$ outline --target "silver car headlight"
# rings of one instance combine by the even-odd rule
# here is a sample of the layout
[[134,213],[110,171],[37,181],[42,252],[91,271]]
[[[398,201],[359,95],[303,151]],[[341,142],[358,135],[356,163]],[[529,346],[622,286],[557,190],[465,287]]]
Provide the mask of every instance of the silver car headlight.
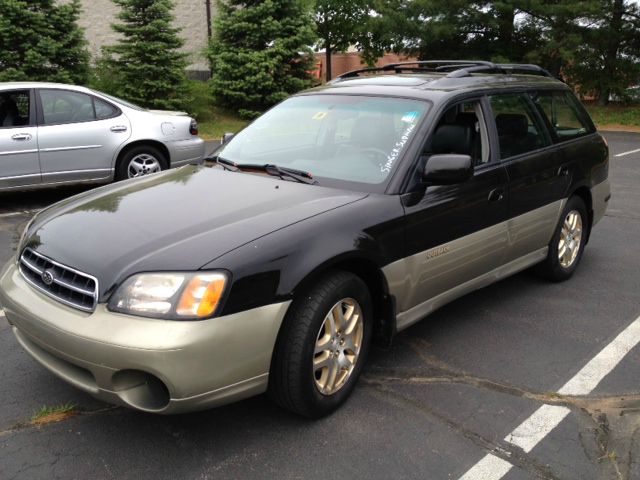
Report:
[[112,296],[108,305],[109,310],[122,313],[140,316],[165,319],[184,320],[195,320],[208,318],[214,315],[217,311],[222,299],[228,279],[227,273],[217,271],[216,272],[180,273],[173,272],[161,273],[145,273],[133,275],[123,282]]

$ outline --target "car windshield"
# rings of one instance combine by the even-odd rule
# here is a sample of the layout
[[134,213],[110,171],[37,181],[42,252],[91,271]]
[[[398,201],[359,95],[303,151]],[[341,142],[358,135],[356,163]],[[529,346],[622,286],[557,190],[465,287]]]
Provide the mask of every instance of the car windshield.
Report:
[[418,124],[430,106],[424,101],[394,98],[319,94],[289,98],[259,118],[236,136],[231,142],[218,151],[220,157],[238,164],[271,164],[308,172],[322,184],[327,185],[346,182],[359,184],[366,190],[372,190],[371,186],[384,184],[394,169],[405,148],[415,133]]

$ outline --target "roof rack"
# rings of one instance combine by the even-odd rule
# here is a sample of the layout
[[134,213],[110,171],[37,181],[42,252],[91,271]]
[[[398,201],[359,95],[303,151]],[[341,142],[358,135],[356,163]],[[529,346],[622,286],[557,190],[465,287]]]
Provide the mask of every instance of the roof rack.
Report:
[[336,77],[335,81],[358,77],[362,74],[383,72],[392,72],[399,74],[404,72],[421,73],[428,72],[439,73],[443,73],[447,72],[446,78],[456,78],[467,77],[474,73],[484,72],[489,73],[506,74],[508,75],[518,73],[530,74],[553,77],[548,71],[536,65],[530,64],[496,64],[492,62],[471,60],[430,60],[426,61],[412,61],[387,64],[383,66],[355,70],[348,72]]

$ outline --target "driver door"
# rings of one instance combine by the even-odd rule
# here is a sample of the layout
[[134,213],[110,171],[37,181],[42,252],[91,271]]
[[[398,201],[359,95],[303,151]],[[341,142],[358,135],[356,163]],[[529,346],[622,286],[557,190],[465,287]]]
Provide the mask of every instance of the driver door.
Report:
[[468,100],[449,107],[437,124],[426,143],[421,160],[426,163],[432,154],[469,154],[474,162],[474,173],[472,178],[461,184],[441,186],[428,186],[422,198],[415,204],[405,205],[407,255],[404,261],[404,277],[400,285],[395,285],[399,329],[407,326],[449,300],[469,282],[479,278],[500,266],[503,252],[507,242],[508,186],[507,172],[490,149],[488,130],[486,125],[487,109],[480,100]]

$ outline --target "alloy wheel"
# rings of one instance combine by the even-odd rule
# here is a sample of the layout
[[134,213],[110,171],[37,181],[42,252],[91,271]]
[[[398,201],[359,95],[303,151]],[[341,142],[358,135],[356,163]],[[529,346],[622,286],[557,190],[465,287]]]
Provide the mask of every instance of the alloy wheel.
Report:
[[362,309],[356,300],[352,298],[344,298],[335,304],[326,315],[318,333],[314,351],[313,366],[313,372],[315,384],[319,392],[324,395],[332,395],[339,391],[348,381],[357,363],[361,349],[364,331],[364,327]]
[[561,266],[566,269],[571,267],[575,261],[580,250],[582,237],[583,227],[582,217],[577,210],[571,210],[567,215],[562,226],[558,248],[558,259]]

